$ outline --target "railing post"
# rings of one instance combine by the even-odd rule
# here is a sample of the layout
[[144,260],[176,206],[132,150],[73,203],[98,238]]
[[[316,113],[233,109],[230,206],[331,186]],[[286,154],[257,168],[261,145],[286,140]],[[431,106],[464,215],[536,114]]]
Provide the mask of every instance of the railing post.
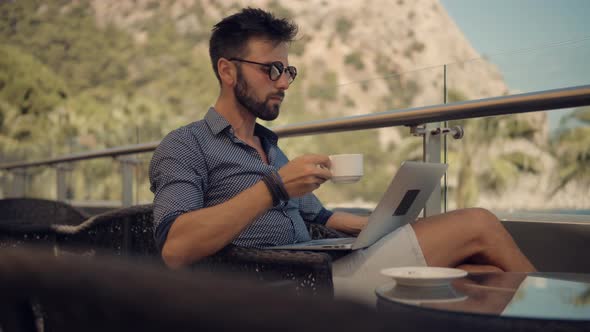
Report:
[[[432,135],[432,129],[439,128],[438,122],[433,124],[426,124],[425,133],[423,136],[423,162],[440,163],[441,161],[441,154],[443,135]],[[441,206],[442,198],[440,180],[432,193],[424,208],[424,217],[435,215],[441,213]]]
[[24,168],[18,168],[13,170],[13,181],[12,186],[11,197],[25,197],[26,193],[27,174],[27,170]]
[[[135,166],[139,163],[133,155],[128,157],[120,157],[116,159],[121,163],[122,183],[122,207],[128,207],[133,205],[133,200],[134,174]],[[123,231],[124,235],[122,252],[125,256],[129,255],[131,244],[131,227],[130,222],[126,221],[123,225]]]
[[0,173],[0,187],[1,185],[0,192],[0,198],[2,199],[6,197],[7,196],[8,184],[7,176],[7,172],[3,171],[1,172]]
[[121,164],[122,180],[122,206],[127,207],[133,205],[134,170],[137,160],[133,157],[122,157],[118,159]]
[[57,180],[56,187],[57,192],[56,195],[58,201],[62,201],[64,202],[68,200],[67,193],[67,183],[66,179],[68,172],[73,169],[67,164],[59,164],[55,167],[56,171],[56,182]]

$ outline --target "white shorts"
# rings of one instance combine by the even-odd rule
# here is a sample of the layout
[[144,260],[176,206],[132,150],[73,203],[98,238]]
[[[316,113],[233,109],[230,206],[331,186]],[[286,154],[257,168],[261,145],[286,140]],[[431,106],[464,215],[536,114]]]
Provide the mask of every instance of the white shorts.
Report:
[[379,270],[390,267],[413,266],[423,266],[427,265],[413,228],[409,224],[384,237],[368,248],[357,250],[333,262],[332,270],[335,298],[347,298],[373,306],[376,302],[375,288],[386,283],[391,282],[391,278],[381,275]]

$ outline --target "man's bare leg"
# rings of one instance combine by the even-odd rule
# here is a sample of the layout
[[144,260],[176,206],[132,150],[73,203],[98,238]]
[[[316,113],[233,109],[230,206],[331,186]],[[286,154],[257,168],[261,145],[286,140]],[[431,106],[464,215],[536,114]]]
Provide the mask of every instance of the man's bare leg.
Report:
[[534,267],[522,253],[512,238],[494,214],[484,209],[474,208],[452,211],[447,213],[429,217],[419,220],[412,225],[428,265],[454,267],[464,264],[493,266],[505,271],[511,271],[528,272],[535,271]]

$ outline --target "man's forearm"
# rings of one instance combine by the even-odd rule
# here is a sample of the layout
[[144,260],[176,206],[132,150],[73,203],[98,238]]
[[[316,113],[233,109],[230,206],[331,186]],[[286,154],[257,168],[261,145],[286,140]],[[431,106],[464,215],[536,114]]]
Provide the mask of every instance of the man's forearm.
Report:
[[261,181],[255,185],[226,202],[212,207],[201,209],[183,214],[178,217],[170,229],[162,251],[162,256],[165,262],[169,267],[176,268],[183,267],[215,253],[230,243],[240,232],[257,218],[272,207],[272,198],[265,184]]

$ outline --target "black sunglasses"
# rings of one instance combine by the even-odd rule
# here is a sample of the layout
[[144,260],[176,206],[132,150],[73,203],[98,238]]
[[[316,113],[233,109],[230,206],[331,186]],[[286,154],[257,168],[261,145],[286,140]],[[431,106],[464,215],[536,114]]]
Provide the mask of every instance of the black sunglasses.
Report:
[[238,58],[230,58],[229,61],[235,61],[253,64],[260,65],[268,68],[268,74],[269,78],[273,81],[277,81],[285,71],[287,74],[288,83],[291,84],[295,79],[297,75],[297,69],[293,66],[289,66],[285,67],[282,62],[278,61],[273,62],[269,63],[261,63],[247,60]]

